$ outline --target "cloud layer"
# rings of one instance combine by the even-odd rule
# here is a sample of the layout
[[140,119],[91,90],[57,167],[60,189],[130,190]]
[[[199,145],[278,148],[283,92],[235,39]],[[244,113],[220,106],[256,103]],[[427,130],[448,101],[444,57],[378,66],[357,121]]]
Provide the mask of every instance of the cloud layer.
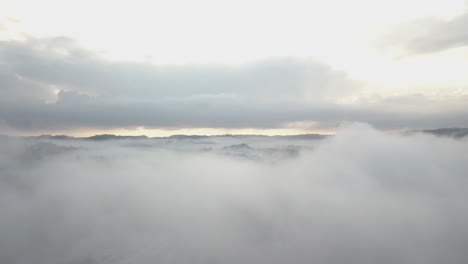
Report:
[[407,95],[411,102],[384,97],[369,101],[359,98],[350,103],[342,103],[363,89],[363,83],[349,78],[343,73],[312,59],[279,58],[239,65],[158,65],[142,62],[109,61],[81,47],[74,40],[62,38],[30,38],[0,42],[0,126],[23,132],[31,132],[44,130],[103,129],[144,127],[149,128],[182,128],[199,127],[222,128],[280,128],[296,122],[313,122],[317,128],[335,126],[341,122],[352,121],[367,122],[382,128],[399,128],[403,127],[426,128],[453,126],[468,126],[466,98],[449,98],[435,100],[422,96]]
[[[319,141],[297,141],[250,138],[173,139],[159,140],[90,142],[1,139],[0,172],[0,263],[19,263],[55,264],[96,263],[343,263],[466,263],[468,256],[464,246],[468,243],[466,194],[468,165],[467,141],[416,134],[409,136],[382,134],[366,126],[354,125],[343,130],[335,137]],[[248,156],[226,154],[226,145],[239,152],[246,151],[239,143],[248,143],[252,151],[271,148],[278,149],[288,145],[301,145],[299,155],[272,160],[268,156],[260,160]]]

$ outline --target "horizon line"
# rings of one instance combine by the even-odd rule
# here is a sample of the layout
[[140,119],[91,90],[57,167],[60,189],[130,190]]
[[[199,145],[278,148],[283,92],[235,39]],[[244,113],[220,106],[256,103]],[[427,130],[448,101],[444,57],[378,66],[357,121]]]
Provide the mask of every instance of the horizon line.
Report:
[[276,135],[256,134],[240,134],[230,133],[213,135],[199,134],[175,134],[167,136],[150,136],[142,134],[140,135],[123,135],[107,133],[102,134],[97,134],[90,136],[72,136],[64,134],[52,134],[30,135],[16,135],[0,134],[0,137],[8,137],[29,138],[52,137],[58,137],[78,139],[87,139],[106,136],[112,137],[133,138],[139,138],[156,139],[163,138],[186,137],[211,137],[244,136],[270,137],[285,137],[308,136],[331,136],[336,134],[305,133],[294,134],[288,135],[279,135],[281,134]]
[[[335,130],[335,133],[326,134],[324,133],[308,133],[288,134],[284,135],[278,134],[269,135],[267,134],[257,134],[253,133],[251,134],[247,133],[243,134],[234,133],[216,134],[211,135],[205,134],[175,134],[164,136],[151,136],[143,134],[137,135],[127,135],[108,133],[96,134],[88,136],[73,136],[65,134],[52,134],[30,135],[16,135],[0,134],[0,137],[33,138],[49,137],[56,138],[83,139],[96,139],[100,137],[130,138],[162,139],[166,139],[180,137],[248,137],[246,136],[255,137],[289,137],[312,136],[319,136],[324,137],[333,136],[337,134]],[[423,129],[408,129],[393,131],[386,131],[389,132],[435,132],[443,130],[468,130],[468,128],[464,127],[447,127],[445,128]]]

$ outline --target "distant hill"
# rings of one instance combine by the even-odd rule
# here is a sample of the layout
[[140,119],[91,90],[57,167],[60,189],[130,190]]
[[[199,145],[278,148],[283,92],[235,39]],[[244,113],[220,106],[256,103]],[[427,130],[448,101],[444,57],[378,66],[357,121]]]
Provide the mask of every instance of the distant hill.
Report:
[[[185,135],[181,134],[164,137],[155,137],[151,138],[145,135],[135,136],[122,136],[111,134],[102,134],[88,137],[74,137],[63,135],[47,135],[24,137],[23,138],[55,140],[86,140],[95,141],[118,140],[134,140],[157,139],[187,140],[194,140],[220,137],[223,138],[236,138],[240,139],[245,138],[269,138],[289,140],[320,140],[329,137],[333,135],[311,134],[287,135],[283,136],[279,135],[272,136],[262,135],[236,135],[230,134],[209,136],[207,135]],[[410,134],[417,133],[425,133],[439,136],[443,136],[457,138],[462,138],[468,135],[468,128],[438,128],[440,129],[424,130],[410,130],[404,133]],[[11,138],[8,136],[0,136],[2,138]],[[10,137],[14,138],[14,135]]]
[[41,139],[64,140],[76,139],[73,137],[72,137],[64,135],[42,135],[40,136],[35,137],[33,138]]
[[419,132],[431,134],[438,136],[445,136],[457,138],[461,138],[467,136],[468,134],[468,128],[439,128],[441,129],[425,130],[419,130],[414,132]]
[[110,134],[104,134],[100,135],[97,135],[89,137],[82,138],[80,139],[98,141],[109,140],[128,139],[148,139],[148,137],[144,135],[138,136],[121,136]]
[[329,137],[329,135],[313,134],[302,134],[298,135],[282,136],[274,136],[277,137],[285,139],[302,140],[314,140],[323,139],[327,137]]
[[36,139],[49,140],[86,140],[99,141],[108,140],[129,139],[148,139],[148,137],[143,135],[141,136],[121,136],[110,134],[100,134],[102,135],[98,135],[87,137],[74,137],[63,135],[43,135],[39,136],[23,137],[26,138]]
[[144,135],[138,136],[122,136],[111,134],[103,134],[87,137],[74,137],[63,135],[43,135],[39,136],[23,137],[26,138],[38,139],[53,140],[88,140],[95,141],[116,140],[120,140],[124,139],[131,140],[135,139],[139,140],[146,139],[165,139],[188,140],[195,140],[200,139],[220,137],[225,138],[227,137],[232,138],[272,138],[292,140],[315,140],[322,139],[330,136],[327,135],[315,134],[308,134],[292,135],[282,136],[278,135],[274,136],[260,135],[233,135],[229,134],[223,135],[215,135],[211,136],[203,135],[182,135],[182,134],[165,137],[155,137],[151,138]]
[[206,138],[210,136],[202,135],[183,135],[179,134],[177,135],[173,135],[166,138],[175,139],[197,139]]

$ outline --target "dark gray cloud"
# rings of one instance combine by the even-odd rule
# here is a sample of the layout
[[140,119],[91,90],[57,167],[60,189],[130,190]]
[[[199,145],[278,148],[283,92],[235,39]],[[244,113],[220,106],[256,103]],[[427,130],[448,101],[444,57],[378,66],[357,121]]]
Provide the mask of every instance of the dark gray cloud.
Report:
[[418,110],[419,106],[428,108],[434,105],[430,101],[424,102],[413,109],[407,109],[407,105],[395,104],[386,104],[380,101],[369,105],[343,105],[320,103],[310,105],[303,103],[272,103],[265,105],[257,104],[253,101],[247,102],[217,98],[212,101],[203,100],[171,101],[156,103],[124,103],[87,99],[90,101],[77,103],[37,104],[24,105],[19,110],[17,106],[4,104],[0,108],[9,125],[17,129],[33,131],[39,129],[47,130],[51,128],[62,129],[67,129],[87,127],[92,128],[112,128],[141,126],[158,128],[163,127],[173,128],[204,127],[240,128],[245,127],[266,128],[279,127],[289,122],[309,120],[318,122],[320,127],[335,127],[341,122],[369,122],[380,128],[420,128],[468,126],[468,112],[466,108],[451,110],[445,110],[445,105],[440,105],[431,110]]
[[[141,62],[112,61],[101,58],[98,54],[82,48],[73,40],[66,38],[51,38],[45,39],[27,38],[21,41],[4,41],[0,43],[0,127],[8,127],[12,130],[29,131],[61,129],[92,128],[104,129],[141,126],[155,128],[215,127],[234,128],[271,128],[282,127],[286,123],[300,121],[315,121],[320,126],[334,126],[343,121],[357,121],[371,123],[380,127],[415,127],[428,128],[444,126],[468,126],[466,118],[467,107],[446,110],[446,105],[435,105],[429,100],[413,101],[412,108],[400,108],[405,104],[388,103],[384,100],[377,104],[366,103],[350,105],[336,104],[336,100],[347,96],[360,89],[360,82],[350,79],[343,73],[310,59],[281,58],[240,65],[157,65]],[[420,111],[434,105],[432,111]]]
[[405,136],[381,133],[362,125],[352,125],[327,140],[300,141],[303,148],[298,155],[278,162],[266,163],[238,157],[243,151],[246,155],[259,148],[277,147],[298,143],[294,141],[271,139],[219,138],[208,144],[214,149],[224,150],[223,146],[246,143],[253,148],[237,147],[235,156],[195,151],[206,138],[198,141],[154,140],[133,141],[131,147],[125,140],[97,142],[33,140],[0,140],[0,264],[28,263],[43,264],[204,263],[235,263],[258,264],[295,263],[361,264],[390,263],[413,264],[466,263],[468,259],[466,248],[468,241],[467,172],[468,168],[467,141],[416,134]]
[[384,46],[388,48],[393,48],[395,47],[404,49],[407,55],[423,54],[443,51],[448,49],[466,46],[468,45],[468,31],[465,29],[468,28],[468,12],[467,12],[450,20],[445,20],[438,18],[431,17],[423,18],[402,24],[391,33],[385,37]]
[[259,100],[277,99],[277,95],[293,99],[309,96],[313,98],[320,98],[334,95],[349,91],[356,85],[343,74],[332,70],[327,66],[311,60],[275,59],[238,66],[206,65],[187,65],[183,66],[159,65],[154,65],[147,63],[113,62],[100,59],[94,54],[79,48],[72,40],[64,38],[54,38],[52,39],[28,39],[24,41],[3,42],[1,46],[3,63],[21,77],[50,85],[55,85],[64,89],[88,93],[96,93],[103,97],[110,98],[118,98],[142,100],[143,99],[152,100],[164,98],[183,98],[202,95],[215,95],[256,96]]

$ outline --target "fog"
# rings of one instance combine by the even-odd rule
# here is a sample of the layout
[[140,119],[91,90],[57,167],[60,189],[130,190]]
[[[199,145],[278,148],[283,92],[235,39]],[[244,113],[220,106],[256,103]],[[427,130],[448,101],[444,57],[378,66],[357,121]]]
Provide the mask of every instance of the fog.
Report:
[[411,134],[383,133],[361,123],[342,127],[336,136],[313,140],[266,137],[210,137],[95,141],[22,138],[0,138],[0,263],[7,264],[184,263],[328,263],[357,263],[361,264],[404,263],[468,263],[468,209],[467,201],[468,143],[466,138],[456,139],[415,133]]

